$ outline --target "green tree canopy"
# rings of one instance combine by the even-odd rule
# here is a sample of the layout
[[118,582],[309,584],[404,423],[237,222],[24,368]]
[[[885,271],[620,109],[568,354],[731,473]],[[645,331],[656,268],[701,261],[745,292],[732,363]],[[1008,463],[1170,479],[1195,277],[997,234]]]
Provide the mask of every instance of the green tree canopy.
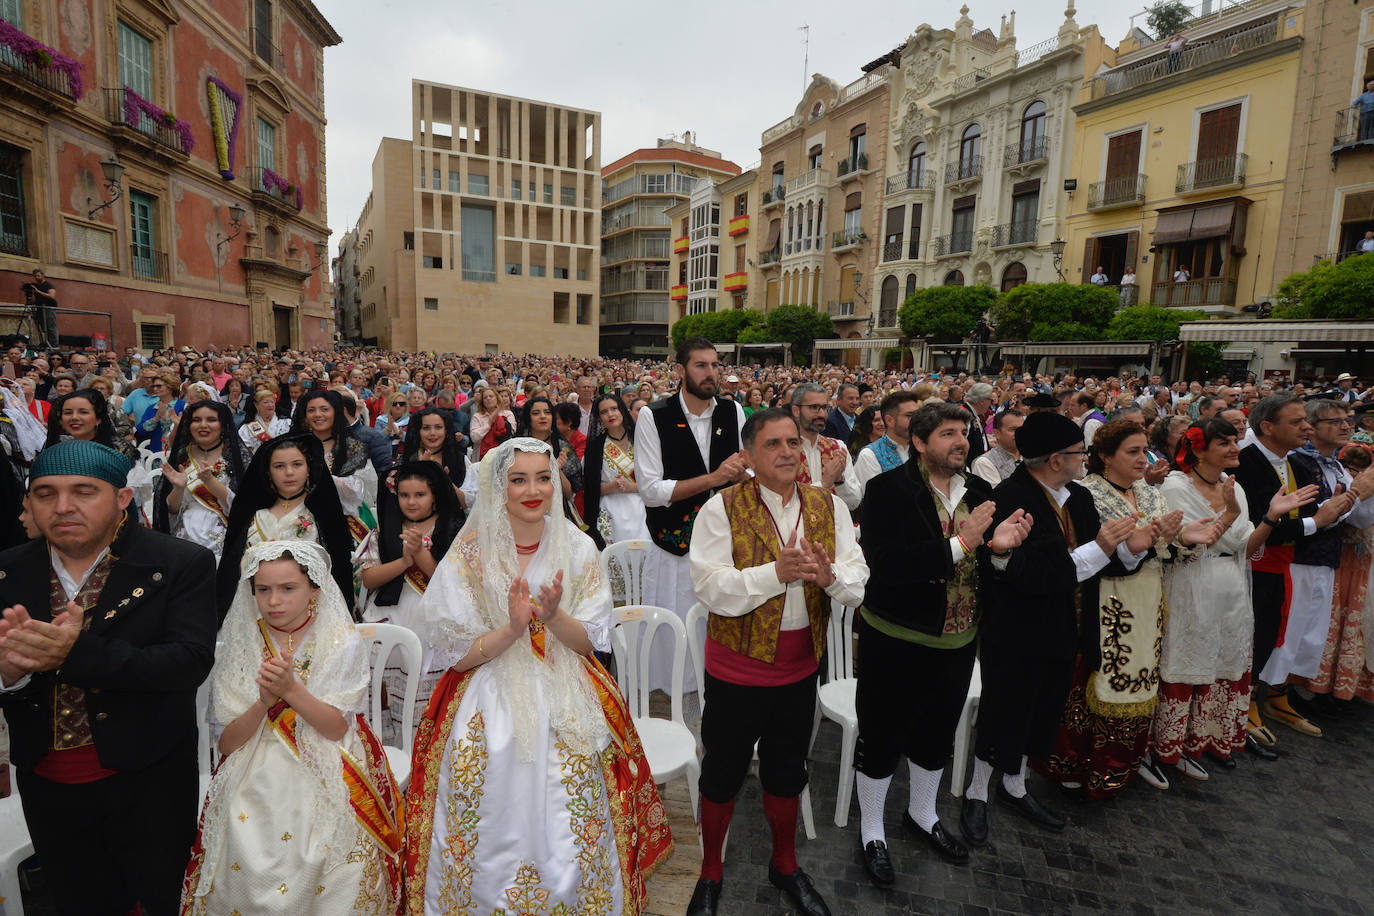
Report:
[[750,309],[731,309],[723,311],[699,313],[685,316],[673,324],[669,335],[675,349],[688,337],[701,336],[714,343],[733,343],[738,341],[741,333],[750,328],[762,326],[764,322],[763,313]]
[[794,355],[809,359],[815,339],[830,339],[838,337],[831,317],[809,305],[799,305],[783,304],[768,312],[764,324],[765,338],[761,342],[783,342],[791,344]]
[[1163,40],[1173,36],[1191,16],[1191,9],[1180,0],[1162,0],[1148,8],[1146,20],[1156,40]]
[[1119,303],[1118,294],[1113,290],[1090,284],[1051,283],[1047,284],[1027,283],[1000,295],[992,310],[993,322],[1000,340],[1056,341],[1061,340],[1101,340]]
[[1203,310],[1166,308],[1143,303],[1120,309],[1110,320],[1106,329],[1106,338],[1112,340],[1178,340],[1180,323],[1206,318],[1206,314]]
[[990,285],[969,286],[939,286],[918,290],[902,304],[898,312],[900,326],[904,334],[911,337],[929,336],[937,342],[957,342],[970,334],[980,318],[994,306],[999,295]]
[[1278,288],[1279,301],[1274,310],[1274,317],[1283,318],[1364,319],[1374,318],[1374,257],[1364,254],[1350,256],[1336,265],[1328,261],[1319,262],[1310,271],[1291,275],[1281,282]]

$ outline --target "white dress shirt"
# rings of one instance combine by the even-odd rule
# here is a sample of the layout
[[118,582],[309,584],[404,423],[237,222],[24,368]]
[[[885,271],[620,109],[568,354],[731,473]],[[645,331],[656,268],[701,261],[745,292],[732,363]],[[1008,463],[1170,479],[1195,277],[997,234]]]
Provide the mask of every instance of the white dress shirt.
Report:
[[[1286,455],[1282,456],[1277,455],[1266,448],[1260,441],[1257,436],[1253,441],[1257,448],[1274,470],[1282,486],[1286,488],[1289,477],[1288,463]],[[1314,517],[1309,516],[1302,518],[1304,536],[1310,536],[1317,531]],[[1268,504],[1266,500],[1266,516],[1268,511]]]
[[[652,415],[643,417],[643,422],[637,423],[635,431],[635,471],[639,494],[647,507],[665,507],[673,502],[672,494],[678,480],[663,478],[663,461],[657,428]],[[710,437],[713,424],[713,413],[718,403],[713,399],[702,414],[692,414],[679,392],[678,396],[690,431],[698,446],[704,466],[710,471]],[[735,414],[739,430],[743,427],[743,411],[735,407]]]
[[[50,550],[51,568],[55,572],[67,600],[72,602],[84,586],[92,573],[108,553],[110,549],[107,545],[97,556],[78,581],[68,570],[55,550]],[[7,687],[0,686],[0,692],[10,692],[17,691],[28,685],[32,677],[31,673],[26,673],[13,684]]]
[[[876,455],[869,447],[861,449],[855,463],[855,474],[860,490],[861,495],[866,489],[867,483],[874,477],[883,472]],[[909,458],[909,447],[892,440],[898,453],[904,462]]]
[[[781,628],[787,631],[809,626],[803,581],[784,584],[778,578],[775,562],[744,569],[736,568],[731,531],[722,496],[716,493],[705,503],[695,520],[689,554],[691,576],[696,596],[713,614],[729,617],[740,617],[755,610],[767,601],[785,592],[784,609]],[[857,542],[850,513],[842,501],[831,494],[835,526],[835,555],[831,566],[835,581],[824,590],[832,598],[847,606],[857,606],[862,602],[869,569]],[[789,535],[798,522],[801,501],[793,488],[785,503],[783,497],[766,487],[760,486],[763,501],[782,532]],[[798,528],[798,545],[803,531]]]
[[[940,502],[949,518],[953,519],[958,506],[967,489],[966,480],[964,474],[957,474],[950,480],[948,497],[938,487],[930,486],[931,491]],[[966,550],[956,534],[948,538],[951,551],[952,561],[956,564],[966,556]],[[990,536],[990,532],[985,532],[985,536]]]
[[[1103,569],[1111,559],[1094,539],[1075,548],[1071,553],[1079,583],[1091,578]],[[1128,571],[1136,568],[1148,553],[1148,549],[1136,554],[1130,550],[1126,541],[1122,541],[1117,547],[1116,554]],[[1068,485],[1057,489],[1045,488],[1058,507],[1062,508],[1071,494]],[[1005,569],[1009,558],[999,558],[994,556],[991,561],[996,568]]]
[[[840,478],[835,485],[834,494],[840,498],[851,511],[857,508],[862,498],[862,493],[856,476],[854,464],[850,462],[847,449],[838,440],[830,439],[840,445],[845,462],[844,469]],[[813,440],[802,435],[802,449],[813,486],[821,486],[823,479],[823,461],[818,441],[820,436]]]

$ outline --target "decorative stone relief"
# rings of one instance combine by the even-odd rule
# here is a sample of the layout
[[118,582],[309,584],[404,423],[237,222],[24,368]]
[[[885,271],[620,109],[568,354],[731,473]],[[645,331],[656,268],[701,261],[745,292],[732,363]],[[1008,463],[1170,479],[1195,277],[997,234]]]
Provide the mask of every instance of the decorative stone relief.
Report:
[[72,56],[80,57],[88,51],[93,40],[92,25],[88,5],[82,0],[62,0],[60,14],[63,26],[62,30],[70,45]]
[[903,68],[903,82],[918,95],[924,96],[928,93],[935,79],[937,71],[939,53],[932,54],[928,53],[917,53],[910,56]]

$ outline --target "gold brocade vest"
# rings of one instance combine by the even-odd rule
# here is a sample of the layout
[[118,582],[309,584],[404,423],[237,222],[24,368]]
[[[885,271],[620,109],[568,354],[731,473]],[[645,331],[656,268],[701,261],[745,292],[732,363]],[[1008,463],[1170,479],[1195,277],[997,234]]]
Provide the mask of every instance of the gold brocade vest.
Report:
[[[50,749],[59,751],[79,748],[93,743],[85,689],[62,682],[53,684],[53,732]],[[93,620],[89,612],[95,605],[112,568],[114,557],[108,552],[95,566],[73,600],[87,612],[82,621],[82,630],[89,629]],[[55,570],[50,568],[50,608],[53,618],[65,611],[68,600]]]
[[[724,508],[730,524],[733,556],[737,568],[742,569],[765,565],[778,559],[780,552],[778,533],[768,509],[763,503],[756,483],[745,482],[722,491]],[[757,661],[772,664],[775,660],[786,596],[785,591],[741,617],[725,617],[713,614],[708,617],[708,637],[723,646]],[[833,504],[827,492],[811,485],[797,484],[797,490],[801,503],[803,536],[812,544],[820,544],[833,559],[835,554],[835,524]],[[819,662],[825,651],[826,631],[831,610],[831,600],[821,587],[807,585],[804,591],[815,659]]]

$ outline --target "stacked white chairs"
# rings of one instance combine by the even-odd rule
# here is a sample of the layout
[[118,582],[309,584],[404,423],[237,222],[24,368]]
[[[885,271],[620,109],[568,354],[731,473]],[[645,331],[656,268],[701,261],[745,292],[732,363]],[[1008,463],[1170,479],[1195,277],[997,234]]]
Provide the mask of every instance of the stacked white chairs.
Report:
[[393,651],[399,651],[407,673],[405,691],[402,697],[390,696],[389,703],[403,702],[400,739],[400,747],[383,743],[388,764],[400,788],[404,793],[408,784],[414,736],[414,711],[423,674],[427,666],[426,653],[417,634],[408,628],[393,624],[379,623],[356,624],[356,629],[362,639],[368,644],[373,667],[367,721],[381,741],[383,679],[387,662]]
[[833,601],[828,633],[828,667],[826,679],[818,688],[818,699],[811,739],[813,745],[822,716],[840,725],[842,734],[836,805],[834,820],[837,826],[844,827],[847,823],[854,782],[854,757],[858,734],[853,646],[854,624],[858,610]]

